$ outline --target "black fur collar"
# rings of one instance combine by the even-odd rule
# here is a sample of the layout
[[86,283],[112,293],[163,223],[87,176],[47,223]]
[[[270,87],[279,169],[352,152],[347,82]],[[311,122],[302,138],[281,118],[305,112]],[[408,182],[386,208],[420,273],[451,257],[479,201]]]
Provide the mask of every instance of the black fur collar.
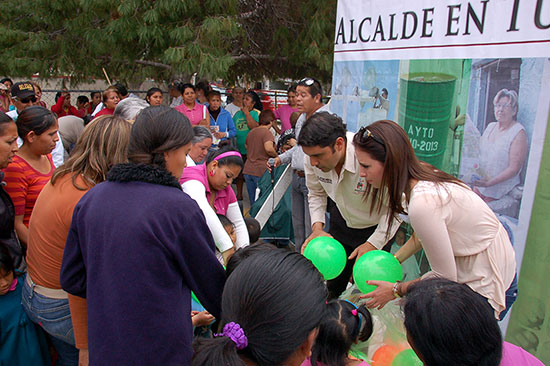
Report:
[[176,178],[169,172],[165,169],[158,166],[146,164],[126,163],[115,165],[108,173],[106,177],[108,181],[117,182],[130,182],[137,181],[173,187],[175,187],[181,190],[182,189]]

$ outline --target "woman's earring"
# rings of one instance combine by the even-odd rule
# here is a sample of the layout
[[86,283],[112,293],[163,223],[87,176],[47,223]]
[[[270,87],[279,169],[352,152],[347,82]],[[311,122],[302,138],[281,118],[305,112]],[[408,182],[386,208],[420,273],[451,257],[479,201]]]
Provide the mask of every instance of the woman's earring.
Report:
[[211,170],[209,173],[209,174],[212,178],[214,175],[214,170]]

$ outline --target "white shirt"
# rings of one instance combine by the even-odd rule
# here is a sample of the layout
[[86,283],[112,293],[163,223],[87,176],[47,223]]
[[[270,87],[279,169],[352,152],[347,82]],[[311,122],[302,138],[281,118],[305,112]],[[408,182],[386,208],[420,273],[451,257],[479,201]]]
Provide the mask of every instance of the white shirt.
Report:
[[[233,247],[233,243],[218,218],[216,213],[209,204],[206,198],[206,191],[204,185],[200,182],[196,180],[189,180],[182,184],[183,191],[196,201],[203,212],[208,226],[214,239],[216,246],[220,252],[225,252]],[[235,245],[236,249],[250,245],[248,231],[237,202],[230,203],[226,212],[226,216],[235,226],[235,230],[237,238]]]
[[309,190],[308,199],[312,225],[317,222],[325,223],[325,214],[328,196],[333,200],[349,228],[362,229],[378,225],[374,233],[366,240],[380,250],[393,236],[398,229],[400,224],[399,220],[394,220],[387,236],[388,212],[387,204],[383,204],[379,213],[376,209],[377,205],[371,214],[370,209],[373,195],[365,196],[367,185],[366,179],[360,176],[360,167],[354,153],[353,138],[353,133],[349,132],[346,134],[347,140],[345,161],[339,176],[334,169],[326,173],[312,166],[308,157],[304,157],[306,184]]
[[187,167],[196,166],[196,164],[192,158],[188,155],[186,155],[186,159]]
[[232,117],[242,108],[240,107],[239,107],[232,103],[230,103],[224,108],[230,113]]

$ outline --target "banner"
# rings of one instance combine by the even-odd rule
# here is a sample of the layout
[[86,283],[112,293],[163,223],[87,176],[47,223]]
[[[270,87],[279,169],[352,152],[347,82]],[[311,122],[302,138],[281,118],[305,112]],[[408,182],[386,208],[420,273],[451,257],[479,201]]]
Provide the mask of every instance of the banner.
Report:
[[[478,193],[493,210],[508,232],[515,248],[519,274],[520,294],[511,316],[512,322],[508,339],[550,363],[550,333],[550,304],[542,294],[547,292],[545,281],[527,284],[522,278],[522,265],[532,268],[532,263],[523,263],[524,253],[529,253],[531,242],[538,240],[527,236],[538,230],[529,224],[540,225],[540,220],[531,220],[539,175],[549,115],[550,99],[550,0],[498,0],[456,1],[426,0],[410,2],[391,0],[381,2],[360,0],[339,0],[336,24],[331,110],[342,117],[351,132],[382,119],[395,120],[405,129],[419,158],[462,179]],[[519,329],[532,328],[534,323],[522,320],[527,307],[520,305],[523,299],[537,299],[540,310],[536,323],[537,331],[531,330],[528,336],[518,336]],[[550,257],[550,245],[537,250]],[[542,196],[548,209],[550,198]],[[545,160],[542,167],[548,169],[549,160]],[[502,327],[505,331],[509,320],[504,320]]]

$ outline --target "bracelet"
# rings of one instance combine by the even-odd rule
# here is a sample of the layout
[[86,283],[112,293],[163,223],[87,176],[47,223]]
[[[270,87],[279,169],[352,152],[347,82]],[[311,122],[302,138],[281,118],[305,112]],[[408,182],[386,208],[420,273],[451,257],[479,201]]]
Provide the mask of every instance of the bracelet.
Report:
[[393,291],[393,295],[397,298],[401,298],[402,297],[399,293],[398,288],[398,284],[402,281],[396,281],[393,286],[392,293]]

